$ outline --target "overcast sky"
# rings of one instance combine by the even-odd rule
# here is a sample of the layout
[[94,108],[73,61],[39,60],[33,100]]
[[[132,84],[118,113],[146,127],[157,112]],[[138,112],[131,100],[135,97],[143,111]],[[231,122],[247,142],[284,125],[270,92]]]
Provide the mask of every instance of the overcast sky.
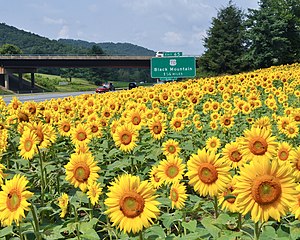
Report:
[[[211,25],[212,17],[216,17],[218,10],[228,4],[229,0],[224,1],[220,0],[101,0],[11,0],[7,1],[1,0],[0,15],[1,22],[14,27],[52,39],[66,38],[83,40],[96,43],[107,42],[126,42],[134,44],[156,51],[160,50],[169,51],[182,51],[184,55],[199,55],[204,51],[203,44],[203,38]],[[249,8],[258,8],[258,0],[232,0],[238,7],[245,11]]]

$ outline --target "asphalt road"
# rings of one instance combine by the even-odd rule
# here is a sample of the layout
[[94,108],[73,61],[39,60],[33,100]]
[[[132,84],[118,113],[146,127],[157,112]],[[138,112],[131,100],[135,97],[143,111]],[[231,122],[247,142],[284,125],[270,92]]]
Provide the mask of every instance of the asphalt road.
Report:
[[50,93],[39,93],[25,94],[7,95],[0,95],[0,97],[2,97],[6,103],[7,104],[10,102],[13,97],[17,97],[21,102],[32,101],[39,102],[52,99],[53,98],[63,98],[71,96],[77,96],[83,94],[92,94],[96,92],[94,91],[87,91],[83,92],[77,92],[59,93],[52,92]]

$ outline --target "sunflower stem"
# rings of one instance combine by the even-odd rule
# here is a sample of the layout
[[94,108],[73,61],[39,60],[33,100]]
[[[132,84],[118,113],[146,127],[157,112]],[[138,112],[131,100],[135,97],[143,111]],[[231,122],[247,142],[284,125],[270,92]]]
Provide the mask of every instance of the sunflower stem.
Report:
[[18,227],[19,232],[20,240],[24,240],[23,233],[22,235],[21,222],[20,224],[19,222]]
[[36,206],[32,204],[31,206],[32,216],[33,214],[33,219],[34,221],[32,223],[34,229],[34,233],[37,240],[41,240],[42,239],[40,235],[39,221],[38,220],[37,211]]
[[139,240],[143,240],[143,231],[140,231],[139,234]]
[[79,236],[79,232],[78,219],[78,215],[76,207],[72,204],[70,205],[72,206],[74,213],[74,220],[75,224],[76,228],[75,226],[76,230],[76,235],[78,239],[80,239]]
[[256,222],[254,226],[254,240],[259,240],[260,233],[260,229],[259,222]]
[[238,213],[238,224],[237,222],[238,226],[238,229],[241,229],[242,227],[242,214],[240,213]]
[[45,185],[44,178],[43,163],[43,157],[40,151],[39,146],[38,148],[39,158],[39,162],[41,174],[41,206],[44,207],[44,195]]
[[89,205],[90,211],[89,212],[90,220],[94,219],[93,218],[93,204],[92,206],[90,199],[89,201]]
[[214,204],[215,218],[218,218],[219,214],[218,209],[218,201],[217,196],[214,196]]

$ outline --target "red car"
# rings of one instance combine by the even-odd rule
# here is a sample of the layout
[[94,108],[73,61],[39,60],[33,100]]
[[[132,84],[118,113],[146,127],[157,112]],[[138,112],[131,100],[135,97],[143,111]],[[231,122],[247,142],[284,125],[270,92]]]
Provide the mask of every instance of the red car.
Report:
[[110,91],[110,89],[106,86],[102,86],[98,87],[95,91],[97,93],[104,93]]

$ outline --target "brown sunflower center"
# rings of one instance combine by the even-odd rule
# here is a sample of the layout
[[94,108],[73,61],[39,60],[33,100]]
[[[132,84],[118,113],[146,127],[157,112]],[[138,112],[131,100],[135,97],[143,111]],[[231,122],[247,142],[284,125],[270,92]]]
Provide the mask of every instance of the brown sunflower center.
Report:
[[288,131],[290,134],[294,134],[295,133],[295,129],[293,127],[289,127],[288,130]]
[[[233,189],[234,191],[233,187],[229,187],[223,194],[224,197],[229,196],[227,195],[238,196],[233,194],[232,195]],[[232,204],[235,202],[236,198],[234,197],[226,199],[226,201]]]
[[167,147],[167,151],[172,154],[174,154],[176,151],[176,147],[174,145],[170,145]]
[[132,120],[132,123],[135,125],[139,125],[141,121],[141,118],[138,116],[134,116]]
[[94,125],[91,127],[91,131],[94,133],[97,133],[99,129],[98,128],[98,127]]
[[162,126],[160,122],[156,122],[153,127],[153,132],[156,134],[160,134],[162,130]]
[[29,118],[27,114],[20,112],[18,115],[19,121],[22,122],[28,122],[29,120]]
[[125,145],[126,145],[130,144],[132,139],[132,134],[131,136],[130,132],[126,132],[128,131],[125,132],[122,134],[120,139],[122,144]]
[[26,152],[28,152],[32,149],[33,145],[33,143],[32,139],[26,139],[24,143],[24,148]]
[[81,131],[77,133],[77,138],[79,141],[83,141],[87,138],[87,134],[84,132]]
[[210,146],[211,148],[215,148],[217,146],[216,142],[212,141],[210,144]]
[[180,128],[181,126],[181,122],[179,121],[175,121],[174,125],[176,128]]
[[142,196],[135,192],[128,192],[124,194],[124,195],[120,200],[119,205],[120,203],[120,209],[125,216],[129,218],[134,218],[140,215],[143,211],[145,204],[145,202]]
[[202,163],[199,168],[198,170],[198,174],[199,178],[203,183],[208,184],[214,183],[218,178],[218,173],[216,169],[212,164],[208,163]]
[[283,150],[280,150],[278,154],[278,158],[283,161],[287,160],[289,156],[289,152],[285,149],[281,149]]
[[175,177],[179,174],[179,170],[178,166],[174,165],[169,166],[166,170],[166,174],[169,178],[173,178]]
[[267,153],[268,144],[264,138],[260,137],[257,137],[255,138],[251,141],[249,145],[250,145],[249,148],[251,152],[255,155],[261,155],[265,154],[266,151]]
[[178,191],[176,189],[172,188],[170,191],[170,197],[171,201],[176,202],[178,201],[179,197]]
[[77,167],[74,172],[74,176],[76,180],[80,182],[84,182],[88,179],[90,174],[90,170],[88,166],[86,165],[81,165]]
[[62,129],[63,129],[64,132],[68,132],[70,129],[70,125],[68,124],[64,124]]
[[110,112],[106,111],[104,114],[104,115],[106,118],[110,117]]
[[227,118],[224,120],[224,125],[227,126],[231,124],[231,120]]
[[231,152],[229,156],[230,160],[232,160],[234,162],[239,162],[242,158],[242,154],[237,150],[235,150]]
[[298,122],[300,121],[300,115],[298,115],[294,117],[294,120]]
[[263,175],[258,177],[254,180],[252,185],[251,192],[252,196],[257,203],[260,204],[265,205],[270,204],[276,201],[280,198],[282,192],[281,185],[279,181],[276,177],[267,175]]
[[19,207],[21,203],[21,197],[20,192],[19,194],[16,190],[12,190],[7,196],[7,200],[6,202],[7,208],[11,211],[16,211]]

